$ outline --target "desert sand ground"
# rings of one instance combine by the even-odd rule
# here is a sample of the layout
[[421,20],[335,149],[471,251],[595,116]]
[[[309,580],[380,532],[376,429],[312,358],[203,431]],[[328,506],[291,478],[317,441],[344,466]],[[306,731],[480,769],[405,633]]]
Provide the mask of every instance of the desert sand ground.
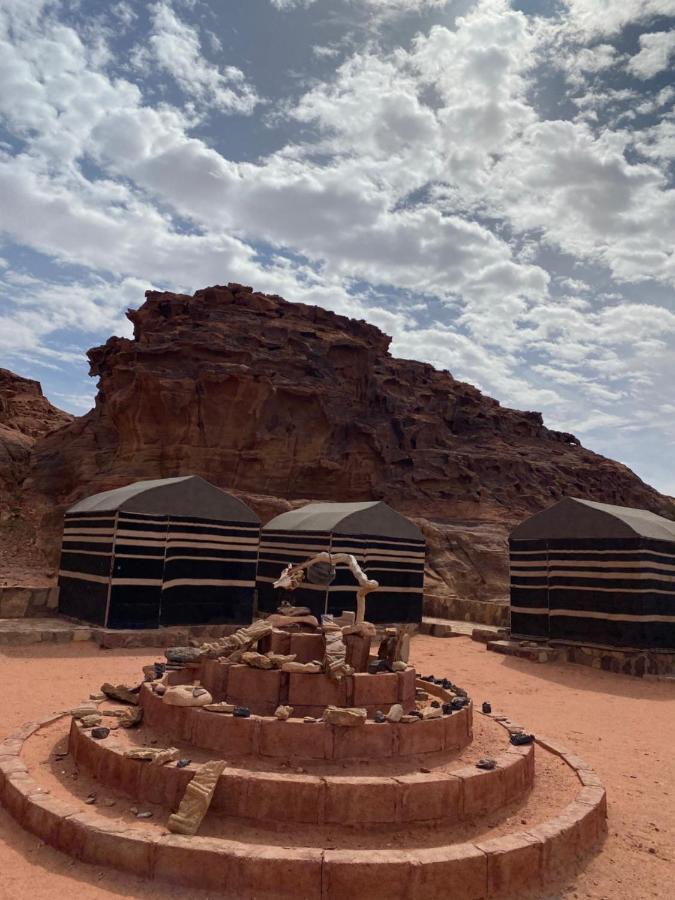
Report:
[[[413,640],[412,659],[421,674],[445,675],[466,688],[477,703],[489,698],[495,711],[504,712],[529,729],[563,741],[595,768],[607,787],[609,800],[609,834],[601,854],[591,859],[575,880],[552,898],[610,898],[616,900],[675,897],[675,685],[649,682],[570,665],[536,665],[486,652],[483,646],[463,637],[442,639],[419,636]],[[106,681],[138,681],[142,665],[158,658],[156,649],[104,651],[89,643],[8,648],[0,654],[3,692],[0,721],[0,739],[24,722],[76,704]],[[42,900],[119,898],[204,900],[214,895],[166,884],[150,883],[107,869],[81,864],[46,846],[20,828],[0,808],[0,900]]]

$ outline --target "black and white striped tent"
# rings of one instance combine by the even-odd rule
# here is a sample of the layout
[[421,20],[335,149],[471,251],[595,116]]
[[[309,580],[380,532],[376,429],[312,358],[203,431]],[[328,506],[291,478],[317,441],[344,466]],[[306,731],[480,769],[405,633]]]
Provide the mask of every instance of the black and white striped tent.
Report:
[[644,510],[610,505],[566,497],[554,506],[528,519],[512,531],[510,539],[511,585],[511,632],[514,637],[554,640],[619,648],[652,649],[675,649],[675,522]]
[[221,623],[249,624],[252,619],[260,524],[254,512],[242,502],[197,476],[172,478],[138,482],[86,498],[68,509],[65,518],[59,577],[59,609],[63,614],[112,628],[151,628],[163,625]]
[[[421,532],[415,524],[381,501],[353,503],[313,503],[275,517],[262,529],[257,582],[259,610],[267,612],[276,609],[284,594],[271,586],[288,563],[299,563],[321,551],[343,552],[353,554],[367,575],[379,582],[380,588],[366,596],[366,619],[372,622],[416,622],[421,621],[425,554],[425,543]],[[356,581],[346,565],[338,565],[331,584],[312,583],[312,572],[300,587],[287,596],[292,603],[309,607],[317,617],[324,613],[338,613],[356,609]]]

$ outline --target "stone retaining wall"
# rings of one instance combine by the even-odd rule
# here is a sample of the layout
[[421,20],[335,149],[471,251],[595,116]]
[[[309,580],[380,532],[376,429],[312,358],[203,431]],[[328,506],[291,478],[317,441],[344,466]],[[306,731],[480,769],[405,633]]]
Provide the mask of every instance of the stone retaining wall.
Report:
[[[241,818],[324,825],[370,826],[376,824],[402,824],[441,822],[454,823],[496,811],[529,791],[534,780],[534,746],[510,747],[498,756],[495,770],[484,771],[470,765],[450,772],[413,773],[394,776],[322,776],[252,771],[228,766],[221,775],[210,808],[226,815]],[[120,751],[92,738],[74,719],[70,728],[69,751],[80,766],[109,788],[122,791],[134,799],[161,804],[175,810],[197,768],[193,764],[180,769],[173,766],[153,767],[141,761],[125,757]],[[289,725],[284,722],[278,732]]]
[[[408,724],[377,723],[369,721],[357,728],[335,727],[324,722],[306,723],[301,719],[292,718],[284,722],[272,717],[257,716],[239,718],[192,707],[168,706],[148,685],[142,685],[140,703],[144,710],[144,720],[151,728],[201,748],[239,755],[279,758],[336,760],[357,759],[378,759],[462,749],[472,741],[472,704],[449,715]],[[384,676],[365,676],[375,680]],[[318,675],[307,676],[319,679]]]
[[26,587],[22,586],[0,587],[0,618],[46,617],[52,614],[58,609],[58,586],[54,585],[50,587]]
[[52,717],[40,723],[31,723],[0,745],[0,800],[17,822],[47,843],[84,862],[113,867],[147,879],[169,879],[173,882],[217,892],[226,884],[232,898],[277,898],[282,895],[303,897],[307,900],[343,900],[348,896],[406,900],[411,897],[439,900],[447,897],[450,884],[457,900],[483,900],[507,895],[518,896],[532,889],[542,889],[596,846],[606,831],[606,794],[593,772],[585,763],[551,742],[539,740],[541,745],[561,756],[573,769],[582,784],[576,798],[553,819],[518,833],[474,843],[452,844],[444,847],[370,850],[301,848],[261,845],[195,836],[159,835],[81,811],[75,803],[54,799],[32,779],[19,755],[24,741],[41,727],[54,721]]

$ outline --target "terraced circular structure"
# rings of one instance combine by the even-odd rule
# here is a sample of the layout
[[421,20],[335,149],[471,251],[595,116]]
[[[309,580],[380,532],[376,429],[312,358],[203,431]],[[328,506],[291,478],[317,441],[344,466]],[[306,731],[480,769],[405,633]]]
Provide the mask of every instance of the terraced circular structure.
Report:
[[[473,703],[439,717],[345,727],[291,717],[283,722],[268,714],[239,718],[194,707],[169,706],[148,682],[139,693],[143,724],[131,729],[113,728],[107,738],[98,741],[79,719],[65,713],[28,725],[0,745],[0,799],[17,821],[47,843],[85,862],[111,866],[150,879],[165,879],[232,898],[338,900],[350,897],[395,900],[479,900],[483,898],[542,896],[600,844],[606,828],[606,797],[599,779],[583,761],[546,739],[515,747],[509,737],[522,729],[499,715],[475,712]],[[317,707],[336,686],[324,675],[279,674],[233,665],[218,687],[214,664],[170,673],[172,683],[208,682],[215,699],[231,699],[233,686],[254,704],[304,696],[316,701],[298,706]],[[369,710],[387,696],[413,709],[416,685],[444,704],[455,695],[436,684],[418,680],[410,667],[405,672],[354,676],[343,700],[359,699]],[[201,764],[214,759],[227,760],[197,837],[169,833],[166,824]],[[187,765],[154,765],[124,755],[135,747],[175,747]],[[106,724],[115,725],[119,705],[105,701],[97,704]],[[495,760],[493,769],[481,769],[475,764],[487,756]]]

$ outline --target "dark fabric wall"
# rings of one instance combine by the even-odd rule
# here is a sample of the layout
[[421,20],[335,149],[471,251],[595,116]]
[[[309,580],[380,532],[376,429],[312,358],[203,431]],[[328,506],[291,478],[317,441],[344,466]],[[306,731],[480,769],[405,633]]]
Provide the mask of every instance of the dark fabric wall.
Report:
[[620,648],[675,649],[675,544],[637,537],[633,539],[583,540],[511,541],[511,632],[516,637],[548,637],[553,640],[595,644]]

